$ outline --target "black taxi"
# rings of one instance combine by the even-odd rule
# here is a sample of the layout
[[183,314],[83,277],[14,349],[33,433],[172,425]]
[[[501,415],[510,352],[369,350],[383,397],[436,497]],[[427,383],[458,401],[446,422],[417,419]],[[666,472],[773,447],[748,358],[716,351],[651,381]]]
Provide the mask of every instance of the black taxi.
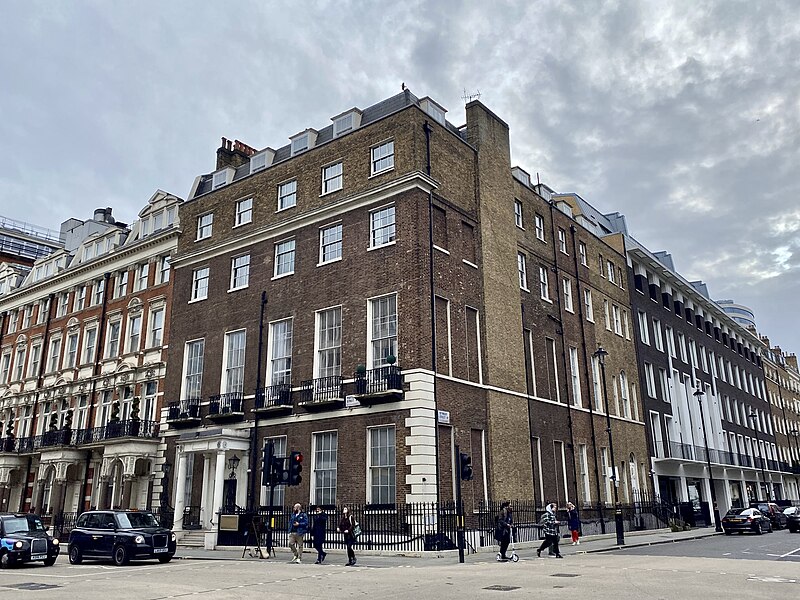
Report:
[[111,559],[115,565],[123,566],[133,559],[157,559],[163,563],[169,562],[175,554],[176,546],[176,535],[170,530],[162,527],[152,513],[143,511],[121,510],[95,510],[82,513],[78,518],[69,538],[69,559],[71,564],[80,564],[84,558]]
[[31,514],[0,513],[0,567],[7,568],[21,563],[43,561],[46,566],[51,566],[55,563],[59,553],[59,540],[50,536],[44,524],[38,516]]

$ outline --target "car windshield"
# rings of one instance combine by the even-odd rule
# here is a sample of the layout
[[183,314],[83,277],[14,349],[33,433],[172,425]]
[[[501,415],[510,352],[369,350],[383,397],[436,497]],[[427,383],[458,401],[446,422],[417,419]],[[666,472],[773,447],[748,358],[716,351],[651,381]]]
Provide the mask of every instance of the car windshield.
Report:
[[119,513],[116,515],[119,527],[124,529],[137,528],[142,528],[159,527],[159,524],[152,513],[140,512],[130,512],[128,513]]
[[21,532],[45,531],[45,527],[39,518],[15,517],[4,521],[4,529],[6,534],[9,534]]
[[783,511],[785,515],[791,515],[795,514],[798,510],[798,508],[796,507],[788,507]]

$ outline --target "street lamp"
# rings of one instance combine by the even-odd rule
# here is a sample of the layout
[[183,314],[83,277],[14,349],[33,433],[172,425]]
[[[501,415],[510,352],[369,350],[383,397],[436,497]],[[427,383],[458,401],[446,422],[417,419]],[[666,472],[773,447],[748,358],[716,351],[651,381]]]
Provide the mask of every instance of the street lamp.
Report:
[[611,478],[613,483],[615,510],[616,540],[618,545],[624,545],[624,526],[621,506],[619,502],[618,483],[616,473],[616,466],[613,443],[610,414],[607,393],[605,366],[605,360],[608,353],[602,346],[598,346],[597,350],[593,353],[593,357],[597,359],[600,365],[602,386],[605,403],[605,407],[607,426],[606,430],[608,434],[611,465]]
[[764,491],[768,497],[764,499],[768,501],[772,498],[769,492],[764,466],[764,460],[761,455],[760,442],[756,423],[758,416],[752,409],[748,416],[748,417],[752,422],[753,431],[755,436],[758,455],[759,464],[762,476]]
[[715,488],[715,483],[713,477],[706,431],[702,400],[704,393],[700,388],[699,381],[693,394],[699,404],[702,427],[704,443],[706,455],[706,459],[709,476],[709,482],[715,527],[715,531],[722,532],[723,530],[721,526],[720,515],[717,502]]
[[229,479],[236,479],[236,471],[240,463],[240,458],[235,454],[230,458],[228,460],[228,467],[230,471]]

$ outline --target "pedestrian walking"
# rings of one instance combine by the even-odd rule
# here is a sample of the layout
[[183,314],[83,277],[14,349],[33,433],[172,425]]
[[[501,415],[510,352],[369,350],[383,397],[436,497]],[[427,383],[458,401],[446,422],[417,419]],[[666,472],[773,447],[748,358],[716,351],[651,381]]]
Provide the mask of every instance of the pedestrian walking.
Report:
[[553,547],[556,558],[563,558],[559,550],[559,538],[558,527],[560,523],[556,518],[555,514],[556,506],[553,502],[547,505],[545,514],[541,517],[540,524],[542,525],[545,539],[537,550],[537,557],[540,557],[543,550],[549,547]]
[[499,560],[503,561],[510,560],[506,554],[511,538],[511,532],[513,525],[513,518],[511,506],[509,501],[504,501],[501,505],[500,511],[496,518],[495,532],[494,536],[500,547]]
[[321,506],[317,505],[313,514],[312,534],[313,538],[313,545],[318,554],[315,564],[322,564],[324,561],[327,554],[323,549],[323,545],[325,541],[327,521],[328,517],[327,513],[323,511]]
[[572,540],[572,545],[580,545],[580,529],[581,523],[578,512],[574,504],[570,502],[567,503],[568,515],[568,526],[571,532]]
[[356,541],[357,535],[359,531],[359,525],[355,518],[350,511],[348,507],[344,506],[342,510],[342,517],[336,530],[344,534],[344,539],[347,549],[348,561],[345,566],[355,566],[357,561],[353,547]]
[[289,545],[294,557],[291,562],[300,564],[303,550],[304,537],[308,529],[308,517],[306,513],[302,511],[302,505],[298,503],[293,506],[293,512],[290,517],[288,530],[289,536]]

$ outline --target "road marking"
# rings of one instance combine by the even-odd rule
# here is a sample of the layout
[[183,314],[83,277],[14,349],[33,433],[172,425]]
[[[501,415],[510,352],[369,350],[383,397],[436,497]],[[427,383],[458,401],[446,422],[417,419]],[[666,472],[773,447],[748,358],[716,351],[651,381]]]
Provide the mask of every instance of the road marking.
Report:
[[796,549],[783,555],[780,555],[780,558],[784,558],[792,555],[800,551],[800,547]]

